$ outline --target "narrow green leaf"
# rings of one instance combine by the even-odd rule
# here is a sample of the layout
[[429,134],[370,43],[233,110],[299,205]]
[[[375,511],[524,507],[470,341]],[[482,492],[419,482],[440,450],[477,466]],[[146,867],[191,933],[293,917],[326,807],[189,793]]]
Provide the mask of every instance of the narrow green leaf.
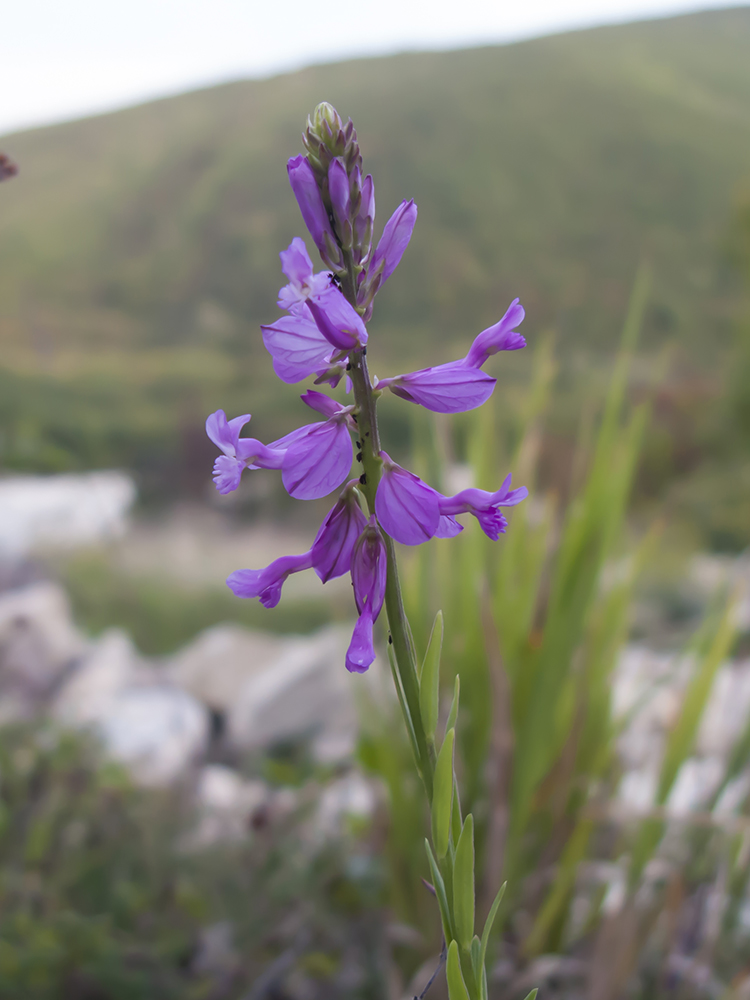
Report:
[[453,756],[455,731],[452,727],[447,733],[436,762],[433,783],[433,791],[431,811],[433,841],[438,860],[442,860],[447,853],[449,844],[454,781],[453,768]]
[[462,948],[467,949],[471,946],[474,928],[475,890],[474,877],[474,828],[473,817],[470,813],[466,818],[459,838],[454,860],[453,879],[453,906],[457,940]]
[[450,1000],[470,1000],[461,969],[458,946],[456,941],[452,941],[448,948],[446,968],[446,975]]
[[462,816],[458,783],[454,770],[454,786],[452,810],[451,833],[451,838],[454,849],[456,848],[462,829]]
[[437,726],[439,706],[439,685],[440,663],[444,629],[442,611],[438,610],[432,629],[420,676],[420,708],[423,725],[429,743],[433,743]]
[[452,941],[455,936],[443,878],[433,854],[429,842],[425,837],[425,845],[432,878],[432,883],[435,890],[441,917],[443,928],[443,932],[446,942]]
[[525,999],[526,1000],[536,1000],[536,997],[538,993],[538,988],[535,988],[528,993]]
[[491,908],[486,920],[482,936],[481,945],[481,953],[480,957],[482,969],[486,961],[486,953],[491,931],[507,886],[507,881],[501,885],[501,886],[494,900]]
[[421,772],[419,749],[408,706],[404,695],[398,670],[395,660],[395,655],[392,650],[390,643],[387,647],[389,662],[391,669],[394,683],[410,742],[417,770]]
[[446,727],[446,735],[449,730],[455,728],[458,713],[460,689],[460,676],[456,674],[454,686],[454,692],[450,710]]
[[478,936],[474,935],[471,944],[471,948],[470,950],[475,977],[479,983],[482,979],[482,970],[480,966],[481,954],[481,942]]

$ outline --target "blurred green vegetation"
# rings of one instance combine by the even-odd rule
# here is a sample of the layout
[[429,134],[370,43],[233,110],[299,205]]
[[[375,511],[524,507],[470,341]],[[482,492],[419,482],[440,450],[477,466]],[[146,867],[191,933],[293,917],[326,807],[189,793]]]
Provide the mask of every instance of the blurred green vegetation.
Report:
[[[0,996],[5,1000],[230,1000],[243,997],[275,958],[291,949],[290,969],[299,963],[311,998],[369,998],[380,995],[375,956],[380,945],[382,919],[378,909],[381,879],[366,847],[353,840],[315,843],[303,839],[301,819],[316,801],[308,794],[283,820],[258,820],[245,841],[185,850],[184,836],[196,819],[186,788],[152,791],[134,788],[120,767],[103,763],[100,749],[87,738],[40,724],[0,727]],[[230,931],[224,947],[205,952],[205,935],[222,924]],[[344,989],[338,981],[343,962],[361,971]]]
[[283,601],[275,608],[268,611],[256,602],[238,600],[222,582],[213,587],[186,587],[168,576],[160,577],[122,573],[105,554],[93,553],[68,559],[58,565],[57,574],[70,597],[76,621],[90,633],[96,634],[109,627],[119,627],[127,631],[140,651],[147,655],[170,654],[189,641],[201,630],[217,624],[230,621],[252,628],[284,634],[307,634],[333,620],[333,608],[327,598]]
[[[561,483],[565,456],[574,446],[580,401],[601,394],[634,270],[641,259],[650,260],[655,284],[641,339],[641,367],[647,372],[666,343],[675,344],[672,370],[655,408],[640,492],[657,496],[721,452],[738,457],[717,414],[733,352],[738,285],[725,249],[736,197],[748,175],[750,11],[742,8],[579,32],[506,46],[445,53],[423,53],[318,67],[268,80],[231,84],[99,117],[5,137],[4,146],[22,168],[18,178],[3,187],[0,226],[0,461],[5,468],[41,471],[120,465],[136,471],[145,496],[197,492],[205,487],[212,452],[201,427],[213,408],[255,413],[254,433],[273,437],[300,421],[296,390],[275,381],[257,326],[277,315],[278,253],[302,227],[283,166],[297,150],[305,113],[324,97],[356,120],[368,167],[376,177],[380,226],[403,196],[417,199],[421,216],[404,261],[379,298],[372,327],[372,363],[380,375],[453,358],[518,295],[528,311],[524,331],[532,344],[550,327],[559,333],[561,373],[550,420],[544,475]],[[704,526],[709,542],[735,547],[750,537],[731,512]],[[490,363],[505,392],[527,379],[530,361],[525,352]],[[402,401],[382,409],[398,435],[409,434]]]

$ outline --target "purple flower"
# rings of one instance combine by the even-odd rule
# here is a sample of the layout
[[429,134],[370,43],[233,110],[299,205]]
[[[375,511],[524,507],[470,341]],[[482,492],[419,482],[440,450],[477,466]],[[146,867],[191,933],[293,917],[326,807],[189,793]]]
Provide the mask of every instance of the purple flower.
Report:
[[281,252],[282,269],[290,280],[279,292],[278,305],[291,313],[272,324],[261,326],[265,346],[272,356],[276,373],[286,383],[295,383],[313,373],[322,374],[329,368],[337,351],[347,352],[367,343],[367,332],[361,317],[331,280],[330,272],[313,273],[313,266],[303,241],[297,236],[286,250]]
[[314,568],[323,583],[350,571],[355,544],[367,525],[367,521],[358,504],[355,488],[358,481],[353,479],[345,488],[341,496],[324,520],[310,549],[303,554],[281,557],[262,570],[240,570],[230,575],[226,582],[236,596],[247,598],[259,598],[264,607],[271,608],[278,604],[283,584],[290,574]]
[[305,223],[323,259],[331,264],[339,262],[338,249],[326,210],[312,169],[305,156],[300,155],[288,161],[287,168],[290,182]]
[[335,353],[329,341],[325,338],[312,318],[306,315],[295,314],[280,318],[274,324],[261,326],[264,344],[272,357],[274,370],[279,378],[288,384],[296,383],[314,373],[321,373],[327,370]]
[[326,421],[304,426],[272,444],[275,449],[284,449],[281,467],[283,483],[290,495],[298,499],[317,499],[326,495],[341,484],[350,471],[352,462],[352,443],[349,431],[356,428],[351,418],[352,406],[343,406],[321,393],[311,390],[301,397],[306,404],[329,416]]
[[283,584],[290,574],[311,568],[312,564],[312,556],[310,551],[303,554],[280,557],[263,570],[242,569],[232,573],[227,579],[227,584],[236,596],[244,598],[259,598],[262,605],[269,609],[275,607],[279,602]]
[[412,473],[393,462],[385,452],[380,452],[384,462],[381,479],[376,492],[375,508],[378,519],[383,528],[391,537],[404,544],[411,545],[419,544],[435,536],[440,526],[440,513],[438,503],[440,494]]
[[331,272],[320,272],[314,275],[312,262],[302,239],[295,237],[289,247],[280,253],[283,273],[289,278],[289,284],[280,289],[278,303],[279,307],[294,312],[296,307],[301,306],[309,297],[323,293],[331,285]]
[[508,475],[499,490],[493,493],[475,488],[466,489],[451,497],[440,497],[439,506],[441,514],[451,516],[462,513],[471,513],[476,517],[484,533],[492,540],[498,540],[500,534],[507,530],[507,521],[497,508],[515,506],[529,495],[526,487],[510,490],[511,476]]
[[471,368],[480,368],[489,357],[502,350],[515,350],[524,347],[526,343],[525,338],[512,328],[521,323],[525,316],[525,312],[517,297],[498,323],[479,334],[475,339],[463,363]]
[[324,293],[307,299],[306,305],[320,332],[333,347],[339,350],[350,351],[366,344],[368,337],[366,328],[361,317],[338,288],[330,284]]
[[467,367],[462,360],[420,370],[404,375],[396,376],[379,381],[378,388],[389,388],[395,394],[409,401],[419,404],[432,411],[444,413],[454,413],[468,411],[481,405],[491,396],[497,381],[479,369]]
[[358,479],[348,483],[339,499],[324,520],[317,534],[311,549],[314,569],[323,583],[350,571],[354,546],[367,524],[367,520],[358,503],[355,490]]
[[511,476],[507,477],[500,490],[494,493],[472,488],[463,491],[452,497],[447,497],[435,490],[412,473],[392,462],[387,454],[383,452],[383,473],[376,495],[375,507],[379,522],[390,536],[403,544],[416,545],[435,537],[453,537],[463,529],[454,516],[463,513],[474,514],[487,536],[496,541],[506,529],[507,521],[497,508],[516,505],[529,494],[525,487],[510,491]]
[[369,273],[376,275],[381,261],[383,266],[379,284],[382,286],[398,265],[411,238],[417,216],[417,207],[413,200],[403,201],[386,224],[384,231],[375,251]]
[[251,467],[273,469],[281,468],[285,452],[271,446],[267,446],[253,438],[239,438],[239,432],[250,419],[250,415],[243,415],[228,421],[224,410],[218,410],[206,419],[206,433],[212,441],[224,453],[215,460],[213,477],[218,491],[223,494],[228,494],[238,487],[243,469]]
[[373,643],[373,625],[379,615],[384,601],[387,578],[387,567],[385,542],[373,515],[363,530],[354,547],[351,559],[351,573],[355,599],[359,615],[346,656],[346,667],[351,672],[365,672],[375,658]]

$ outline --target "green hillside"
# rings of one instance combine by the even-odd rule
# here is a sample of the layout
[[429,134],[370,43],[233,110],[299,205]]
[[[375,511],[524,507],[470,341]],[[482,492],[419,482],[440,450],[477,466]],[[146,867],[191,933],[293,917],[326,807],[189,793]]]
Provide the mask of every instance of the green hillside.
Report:
[[[190,489],[205,480],[207,453],[200,429],[204,413],[216,406],[257,412],[256,434],[271,433],[271,421],[295,422],[294,394],[273,379],[257,326],[277,315],[278,253],[302,228],[283,165],[300,150],[300,134],[307,112],[323,98],[354,119],[376,190],[381,225],[402,197],[415,197],[421,216],[401,267],[379,298],[372,326],[373,366],[381,374],[400,368],[449,359],[518,295],[528,311],[524,331],[530,342],[552,327],[571,370],[610,355],[638,261],[650,260],[656,283],[643,344],[649,358],[674,339],[685,369],[716,373],[731,340],[733,292],[721,255],[735,196],[750,172],[750,7],[561,35],[502,47],[364,60],[318,67],[268,80],[230,84],[90,119],[7,136],[0,144],[21,166],[20,176],[0,189],[0,459],[6,466],[40,469],[129,464],[148,482]],[[519,377],[528,359],[519,354],[502,360],[506,378]]]

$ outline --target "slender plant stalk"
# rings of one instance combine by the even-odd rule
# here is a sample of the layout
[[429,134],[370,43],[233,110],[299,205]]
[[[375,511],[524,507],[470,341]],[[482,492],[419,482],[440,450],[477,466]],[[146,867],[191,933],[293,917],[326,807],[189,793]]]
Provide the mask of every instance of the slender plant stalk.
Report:
[[[417,667],[403,604],[394,541],[386,535],[385,539],[387,558],[387,581],[385,603],[390,634],[402,690],[411,718],[404,721],[413,728],[419,757],[417,761],[429,801],[432,799],[433,765],[420,713]],[[357,409],[356,413],[359,433],[359,452],[363,469],[361,486],[371,514],[375,513],[375,497],[382,470],[381,450],[376,408],[379,392],[372,387],[367,366],[366,350],[362,349],[350,355],[350,375]],[[348,277],[342,284],[342,291],[356,309],[355,268],[350,255],[346,255]]]

